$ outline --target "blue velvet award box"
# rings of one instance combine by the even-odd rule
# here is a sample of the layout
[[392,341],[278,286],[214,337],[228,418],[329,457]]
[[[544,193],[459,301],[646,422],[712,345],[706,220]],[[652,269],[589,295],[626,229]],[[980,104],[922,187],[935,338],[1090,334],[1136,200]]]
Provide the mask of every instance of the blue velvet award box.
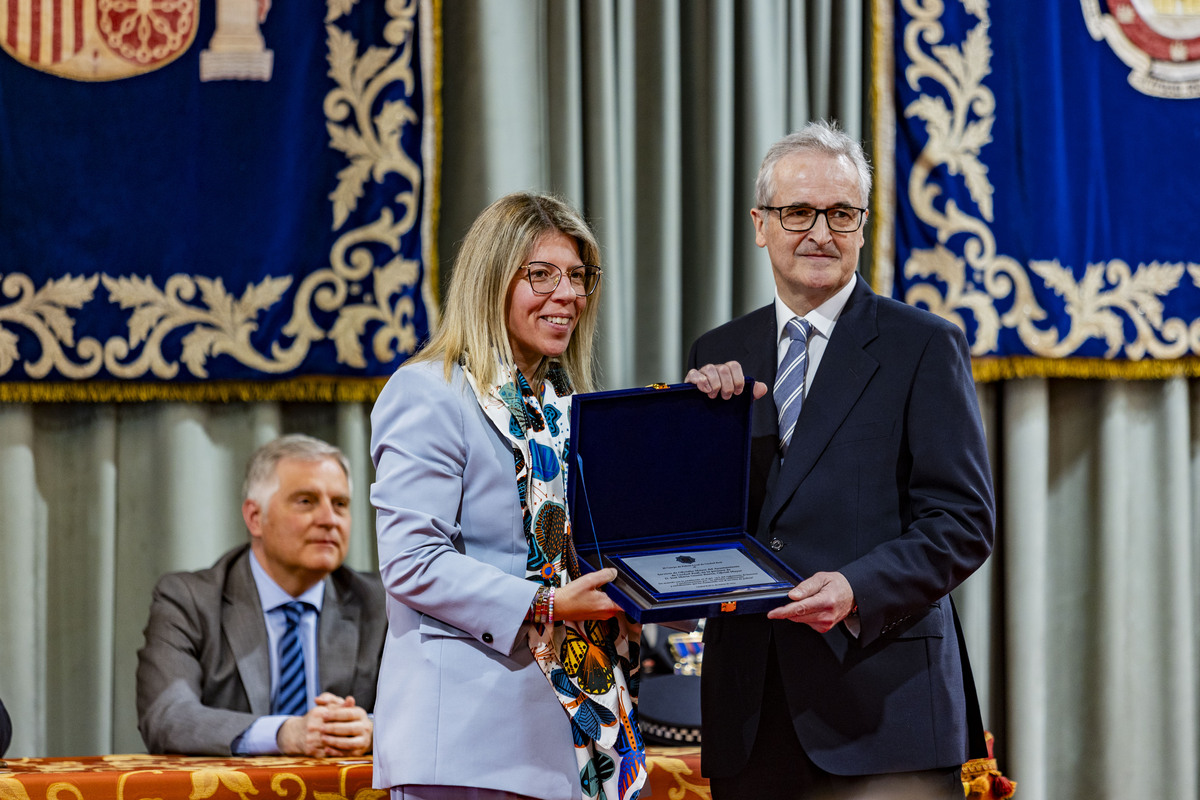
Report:
[[752,391],[750,387],[730,400],[711,399],[690,384],[581,394],[573,396],[568,467],[568,496],[574,540],[583,572],[615,566],[619,576],[605,590],[637,622],[665,622],[732,614],[764,612],[786,603],[786,594],[801,579],[747,531],[748,496]]

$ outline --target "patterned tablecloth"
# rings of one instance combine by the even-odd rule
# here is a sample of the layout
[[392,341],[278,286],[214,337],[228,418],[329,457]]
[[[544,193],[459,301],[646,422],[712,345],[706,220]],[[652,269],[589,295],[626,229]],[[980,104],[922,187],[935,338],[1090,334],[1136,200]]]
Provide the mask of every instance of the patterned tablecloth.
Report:
[[[370,757],[343,760],[282,757],[223,758],[143,755],[134,754],[75,758],[9,759],[0,770],[0,800],[274,800],[383,800],[387,792],[371,788],[372,764]],[[699,774],[699,747],[691,748],[652,748],[648,754],[649,774],[653,797],[671,800],[711,800],[708,784]]]

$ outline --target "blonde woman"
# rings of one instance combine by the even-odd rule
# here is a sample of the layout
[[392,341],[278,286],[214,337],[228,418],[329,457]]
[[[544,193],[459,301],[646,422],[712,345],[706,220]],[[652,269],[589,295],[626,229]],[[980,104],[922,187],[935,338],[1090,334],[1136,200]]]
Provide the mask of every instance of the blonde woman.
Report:
[[456,260],[441,328],[421,353],[402,366],[385,387],[372,412],[372,455],[378,473],[370,494],[377,513],[380,568],[387,595],[389,624],[375,712],[375,786],[390,789],[392,800],[531,798],[550,800],[603,796],[612,800],[635,799],[646,777],[644,752],[636,724],[637,633],[601,588],[616,576],[609,568],[581,577],[571,542],[565,493],[570,394],[593,389],[592,349],[601,283],[598,246],[586,223],[567,204],[550,196],[522,193],[505,196],[484,210],[467,234]]

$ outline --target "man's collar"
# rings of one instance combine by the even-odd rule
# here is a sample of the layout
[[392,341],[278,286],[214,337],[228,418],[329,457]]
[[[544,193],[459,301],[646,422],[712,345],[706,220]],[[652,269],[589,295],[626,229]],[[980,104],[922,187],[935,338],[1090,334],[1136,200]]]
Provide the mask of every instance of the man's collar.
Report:
[[822,304],[804,315],[799,315],[787,306],[776,289],[774,305],[775,309],[777,341],[781,341],[786,335],[784,328],[793,317],[800,316],[809,322],[823,336],[828,338],[834,325],[842,313],[857,282],[857,273],[853,273],[848,283]]
[[266,612],[293,600],[300,600],[308,603],[314,607],[319,613],[322,608],[323,602],[325,581],[321,580],[298,597],[294,598],[269,576],[258,560],[257,556],[251,548],[250,553],[250,565],[263,610]]

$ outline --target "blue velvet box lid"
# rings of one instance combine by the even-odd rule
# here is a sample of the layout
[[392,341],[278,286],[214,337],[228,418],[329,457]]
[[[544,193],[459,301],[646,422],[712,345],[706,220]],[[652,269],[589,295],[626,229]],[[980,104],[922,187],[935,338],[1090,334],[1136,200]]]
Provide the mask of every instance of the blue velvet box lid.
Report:
[[[752,394],[750,389],[728,400],[710,399],[689,383],[675,386],[578,394],[572,400],[570,452],[568,459],[568,497],[574,540],[585,572],[604,566],[616,566],[621,574],[608,588],[609,594],[638,622],[662,622],[738,613],[763,612],[784,603],[786,593],[800,579],[746,531]],[[627,554],[725,546],[738,546],[781,585],[769,589],[729,591],[663,600],[641,585],[612,560]]]

